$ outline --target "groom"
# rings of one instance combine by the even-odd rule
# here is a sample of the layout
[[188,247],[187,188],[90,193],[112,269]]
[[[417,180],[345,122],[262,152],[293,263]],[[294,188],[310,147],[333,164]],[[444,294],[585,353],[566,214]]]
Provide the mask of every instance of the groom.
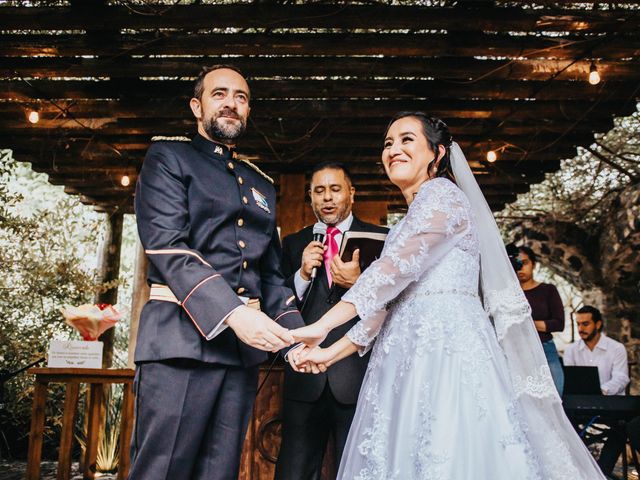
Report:
[[149,149],[138,180],[135,203],[139,235],[149,261],[148,281],[151,286],[150,301],[145,305],[140,320],[135,357],[136,418],[132,441],[130,480],[188,479],[193,480],[235,480],[238,475],[240,456],[257,387],[258,365],[267,359],[266,351],[277,351],[291,344],[292,338],[286,329],[304,325],[292,295],[280,272],[280,248],[275,219],[276,192],[271,179],[253,165],[236,157],[235,142],[244,132],[249,112],[249,88],[243,76],[232,66],[220,65],[201,70],[190,105],[199,129],[192,142],[155,142]]

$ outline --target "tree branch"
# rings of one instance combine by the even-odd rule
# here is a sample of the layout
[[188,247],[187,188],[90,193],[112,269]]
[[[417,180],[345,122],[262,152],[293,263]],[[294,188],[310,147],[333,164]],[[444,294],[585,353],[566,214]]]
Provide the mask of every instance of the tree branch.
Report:
[[637,183],[640,179],[636,176],[620,165],[607,157],[596,150],[591,148],[592,147],[588,146],[584,148],[597,158],[611,167],[627,176],[633,183]]

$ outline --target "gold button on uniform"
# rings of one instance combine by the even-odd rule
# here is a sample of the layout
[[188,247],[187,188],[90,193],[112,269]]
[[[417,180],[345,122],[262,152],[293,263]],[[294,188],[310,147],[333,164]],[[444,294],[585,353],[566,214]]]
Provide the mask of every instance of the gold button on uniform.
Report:
[[245,248],[246,246],[245,242],[241,240],[239,242],[238,240],[238,244],[241,248]]
[[247,290],[244,287],[240,287],[237,289],[237,293],[240,294],[244,293]]
[[245,259],[245,262],[244,260],[242,264],[243,268],[243,269],[247,269],[248,265],[248,263]]
[[241,186],[244,182],[244,181],[242,177],[240,175],[237,179],[238,182]]
[[227,167],[232,170],[234,169],[234,164],[232,162],[228,162]]
[[241,218],[240,217],[237,221],[237,225],[241,227],[244,225],[244,220]]
[[248,204],[248,200],[246,196],[244,196],[243,195],[242,200],[244,204]]

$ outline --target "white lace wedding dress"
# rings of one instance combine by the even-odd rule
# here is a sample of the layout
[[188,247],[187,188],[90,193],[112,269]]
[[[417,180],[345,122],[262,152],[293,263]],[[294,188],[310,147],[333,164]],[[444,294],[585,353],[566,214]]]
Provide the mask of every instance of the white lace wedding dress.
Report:
[[[343,300],[354,304],[361,319],[347,334],[351,340],[362,347],[361,354],[374,347],[338,474],[340,480],[388,480],[437,479],[460,480],[590,479],[603,478],[587,451],[573,431],[563,432],[560,436],[542,431],[544,425],[528,424],[523,411],[525,404],[514,386],[505,354],[479,295],[479,256],[477,231],[467,198],[457,186],[445,179],[437,178],[423,184],[403,220],[391,229],[381,257],[365,271]],[[533,372],[528,379],[534,398],[536,387],[548,396],[553,388],[550,378],[539,384],[531,383],[536,377]],[[569,449],[561,437],[565,436],[576,441]],[[567,420],[559,429],[572,429]]]

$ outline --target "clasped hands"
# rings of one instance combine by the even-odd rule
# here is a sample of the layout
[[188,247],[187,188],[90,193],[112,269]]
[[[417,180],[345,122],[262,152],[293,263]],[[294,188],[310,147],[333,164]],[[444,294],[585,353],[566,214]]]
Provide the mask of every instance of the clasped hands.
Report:
[[231,328],[239,339],[246,344],[257,349],[265,351],[276,352],[294,344],[294,338],[290,332],[262,312],[245,306],[240,306],[230,314],[226,321],[227,325]]
[[321,326],[319,322],[305,327],[290,331],[282,327],[263,313],[245,306],[240,306],[230,315],[226,322],[235,333],[241,341],[253,347],[264,351],[277,352],[297,342],[302,344],[288,352],[288,360],[293,369],[298,372],[304,372],[315,373],[324,372],[332,362],[334,354],[330,349],[323,349],[318,346],[326,337],[329,330]]
[[287,358],[289,364],[294,371],[302,373],[310,373],[317,374],[326,371],[329,366],[334,363],[336,354],[331,347],[323,348],[319,346],[325,339],[329,331],[319,322],[290,331],[296,341],[301,344],[294,348],[288,353]]

